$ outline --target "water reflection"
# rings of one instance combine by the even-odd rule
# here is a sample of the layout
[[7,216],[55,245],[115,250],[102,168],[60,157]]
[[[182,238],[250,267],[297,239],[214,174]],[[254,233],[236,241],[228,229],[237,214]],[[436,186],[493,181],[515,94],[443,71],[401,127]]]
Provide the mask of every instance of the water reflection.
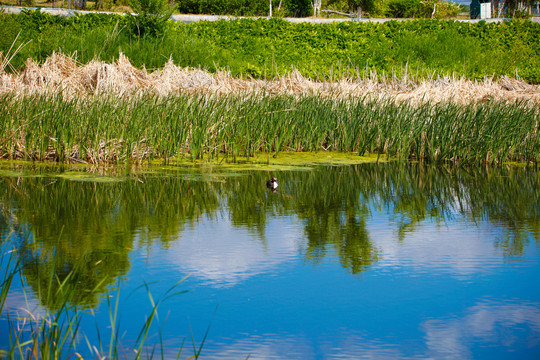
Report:
[[[188,227],[183,233],[178,241],[168,249],[164,256],[167,262],[177,267],[181,273],[196,277],[207,285],[216,287],[233,286],[246,279],[269,270],[295,257],[298,252],[298,239],[300,235],[295,227],[291,227],[282,219],[270,219],[266,220],[269,226],[281,229],[271,241],[265,241],[268,232],[262,229],[262,234],[258,231],[254,232],[247,229],[234,229],[235,219],[220,218],[211,220],[203,218],[196,225]],[[271,237],[273,231],[269,231]]]
[[266,334],[237,340],[231,344],[226,344],[215,346],[221,350],[214,352],[208,352],[209,358],[216,358],[229,360],[246,358],[246,354],[249,354],[249,359],[312,359],[316,358],[333,359],[402,359],[406,358],[394,344],[386,344],[381,341],[373,341],[358,334],[352,334],[339,332],[320,339],[320,343],[314,343],[308,338],[286,334]]
[[[218,199],[209,183],[184,181],[179,184],[175,178],[156,179],[148,184],[141,183],[138,178],[122,182],[105,183],[70,181],[46,177],[23,177],[15,179],[3,177],[1,184],[3,221],[11,225],[2,229],[4,239],[11,231],[15,236],[23,272],[30,286],[41,296],[41,302],[53,310],[57,306],[55,293],[58,289],[58,282],[51,282],[51,273],[58,277],[59,282],[66,280],[75,287],[73,303],[93,307],[98,304],[100,295],[120,276],[126,275],[130,267],[129,256],[136,238],[141,246],[149,246],[155,238],[165,245],[183,231],[185,224],[194,221],[203,214],[214,215],[218,206]],[[46,289],[50,284],[55,288]]]
[[[13,230],[27,282],[40,294],[51,294],[37,290],[47,288],[51,273],[80,289],[72,302],[94,308],[107,287],[130,270],[130,252],[136,248],[152,247],[156,243],[167,249],[179,268],[186,269],[215,284],[233,284],[277,264],[299,250],[308,261],[318,264],[331,252],[351,274],[359,274],[382,260],[384,254],[392,254],[386,247],[395,245],[394,236],[401,242],[418,241],[417,233],[427,219],[441,225],[459,215],[479,224],[487,222],[504,230],[497,232],[497,241],[491,241],[485,246],[496,246],[509,258],[520,258],[530,238],[540,240],[540,178],[537,172],[523,168],[508,168],[484,170],[427,167],[414,164],[367,164],[358,166],[324,167],[311,171],[276,172],[281,184],[276,193],[268,192],[264,184],[269,175],[265,172],[245,172],[236,177],[212,172],[202,177],[187,169],[171,169],[148,174],[126,172],[121,182],[70,181],[46,169],[0,178],[1,228],[3,242]],[[390,221],[383,226],[393,229],[386,244],[379,234],[373,234],[367,225],[374,213],[390,215]],[[55,308],[54,297],[43,295],[40,301],[51,308]],[[291,221],[299,225],[303,235],[286,228]],[[456,256],[463,256],[463,249],[456,249]],[[436,254],[441,242],[433,245]],[[75,268],[74,277],[66,277]]]
[[[540,303],[526,303],[485,301],[468,309],[463,317],[450,319],[435,319],[426,321],[422,325],[425,335],[428,355],[433,358],[442,359],[466,359],[473,358],[471,348],[479,338],[483,344],[500,345],[507,349],[531,349],[537,347],[540,343]],[[525,352],[516,357],[524,358],[535,357],[532,353]],[[525,332],[520,326],[527,328]],[[504,328],[504,332],[499,331]]]
[[[344,359],[471,359],[478,358],[477,344],[486,348],[481,358],[507,358],[534,359],[538,355],[533,351],[540,343],[540,303],[511,301],[483,301],[465,309],[461,314],[448,314],[443,318],[426,320],[420,324],[420,335],[424,340],[413,346],[404,346],[398,342],[402,339],[390,329],[380,338],[369,337],[366,332],[354,331],[347,329],[336,329],[331,333],[322,333],[315,339],[306,336],[283,333],[254,335],[230,339],[225,343],[211,344],[206,354],[209,358],[230,359],[246,358],[248,354],[250,359],[301,359],[305,358]],[[401,334],[405,339],[410,337],[406,334]]]

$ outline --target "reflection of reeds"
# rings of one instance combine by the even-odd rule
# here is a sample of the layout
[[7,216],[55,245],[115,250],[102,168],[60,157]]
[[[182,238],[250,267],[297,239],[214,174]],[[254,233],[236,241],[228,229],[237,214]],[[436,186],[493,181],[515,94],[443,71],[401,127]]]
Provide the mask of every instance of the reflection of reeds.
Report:
[[[381,164],[366,163],[354,166],[327,167],[305,171],[272,171],[281,180],[277,193],[267,191],[265,184],[271,173],[264,171],[247,172],[244,176],[226,176],[215,168],[208,168],[202,172],[174,167],[151,174],[137,174],[118,182],[102,183],[70,181],[64,175],[54,183],[48,176],[13,179],[0,179],[0,201],[8,211],[0,213],[6,219],[17,219],[12,226],[22,233],[20,244],[18,253],[28,285],[34,288],[46,286],[39,283],[39,276],[54,269],[61,280],[67,273],[59,271],[63,266],[75,267],[74,260],[84,258],[85,264],[100,264],[77,272],[82,286],[95,288],[95,294],[86,294],[81,290],[74,301],[88,308],[95,307],[107,287],[112,285],[113,279],[126,275],[130,266],[129,254],[132,249],[141,249],[157,241],[166,248],[180,237],[188,225],[194,226],[201,218],[214,219],[226,213],[234,226],[245,227],[266,241],[267,225],[272,217],[293,214],[302,220],[307,241],[306,257],[317,261],[329,245],[335,247],[347,265],[358,270],[377,258],[376,249],[371,246],[369,233],[365,228],[371,209],[391,212],[399,240],[403,240],[427,219],[443,223],[455,216],[464,216],[474,223],[488,221],[504,227],[509,233],[499,243],[507,255],[518,254],[531,235],[538,242],[540,238],[540,222],[538,214],[540,179],[538,171],[523,167],[479,167],[429,166],[418,164],[392,162]],[[41,302],[52,306],[45,297]],[[8,222],[0,217],[0,224]]]
[[452,102],[401,102],[391,98],[381,99],[350,97],[335,97],[275,95],[247,93],[224,96],[196,93],[186,93],[163,97],[148,94],[138,97],[121,97],[111,96],[62,98],[62,91],[50,94],[17,96],[13,94],[0,95],[0,158],[100,163],[172,157],[188,153],[195,159],[207,156],[226,158],[234,161],[239,156],[251,156],[260,151],[270,153],[330,150],[348,152],[384,154],[388,157],[434,162],[475,163],[499,163],[508,161],[537,162],[539,158],[540,140],[538,133],[539,108],[532,102],[523,101],[512,103],[492,101],[474,104],[460,104]]

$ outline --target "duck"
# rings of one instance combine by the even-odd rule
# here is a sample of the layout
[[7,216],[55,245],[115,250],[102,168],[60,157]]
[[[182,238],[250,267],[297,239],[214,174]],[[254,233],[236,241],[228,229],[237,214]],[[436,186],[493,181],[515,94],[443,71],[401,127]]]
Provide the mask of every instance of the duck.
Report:
[[278,186],[278,182],[276,177],[272,177],[272,179],[268,180],[266,183],[267,188],[271,189],[274,192]]

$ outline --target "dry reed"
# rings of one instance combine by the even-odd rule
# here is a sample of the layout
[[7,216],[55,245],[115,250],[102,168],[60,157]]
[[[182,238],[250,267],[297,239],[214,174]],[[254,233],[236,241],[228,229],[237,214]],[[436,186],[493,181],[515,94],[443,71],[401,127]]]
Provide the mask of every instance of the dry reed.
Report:
[[528,84],[522,80],[504,77],[497,80],[487,77],[482,81],[469,80],[462,77],[448,76],[430,79],[416,79],[412,76],[392,77],[382,77],[375,73],[360,74],[355,78],[343,79],[331,82],[313,80],[303,77],[297,70],[277,79],[269,80],[245,79],[233,76],[228,72],[210,73],[200,69],[177,67],[171,60],[161,69],[152,72],[135,68],[122,53],[115,63],[106,63],[95,60],[83,65],[78,63],[75,56],[69,56],[59,53],[53,53],[41,66],[29,58],[22,73],[7,73],[4,66],[0,68],[0,94],[12,93],[17,95],[44,94],[56,94],[60,92],[67,98],[105,94],[113,94],[119,96],[138,96],[146,94],[165,96],[180,92],[192,92],[228,95],[248,92],[269,95],[312,95],[341,98],[350,97],[360,97],[373,99],[388,98],[415,103],[429,102],[453,102],[463,104],[484,102],[490,100],[498,101],[540,103],[540,86]]

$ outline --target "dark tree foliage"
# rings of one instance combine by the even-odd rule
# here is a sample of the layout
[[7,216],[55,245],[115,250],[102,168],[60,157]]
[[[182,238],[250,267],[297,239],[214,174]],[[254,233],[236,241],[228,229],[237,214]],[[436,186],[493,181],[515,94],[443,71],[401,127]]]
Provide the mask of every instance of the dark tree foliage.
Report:
[[290,16],[299,17],[306,17],[312,15],[312,9],[311,0],[287,0],[283,2]]
[[[269,0],[183,0],[178,3],[178,9],[181,13],[196,14],[226,15],[241,16],[268,16],[270,3]],[[285,16],[305,17],[312,15],[311,0],[272,0],[273,13]]]
[[365,11],[369,12],[374,10],[375,8],[375,0],[348,0],[349,7],[350,11],[356,11],[359,7],[363,10],[361,11]]
[[421,11],[422,7],[422,3],[418,0],[390,0],[387,4],[388,8],[387,12],[387,16],[395,18],[413,18],[419,15]]
[[178,9],[181,13],[194,14],[224,15],[245,16],[259,16],[268,15],[269,9],[267,0],[181,0],[178,4]]

